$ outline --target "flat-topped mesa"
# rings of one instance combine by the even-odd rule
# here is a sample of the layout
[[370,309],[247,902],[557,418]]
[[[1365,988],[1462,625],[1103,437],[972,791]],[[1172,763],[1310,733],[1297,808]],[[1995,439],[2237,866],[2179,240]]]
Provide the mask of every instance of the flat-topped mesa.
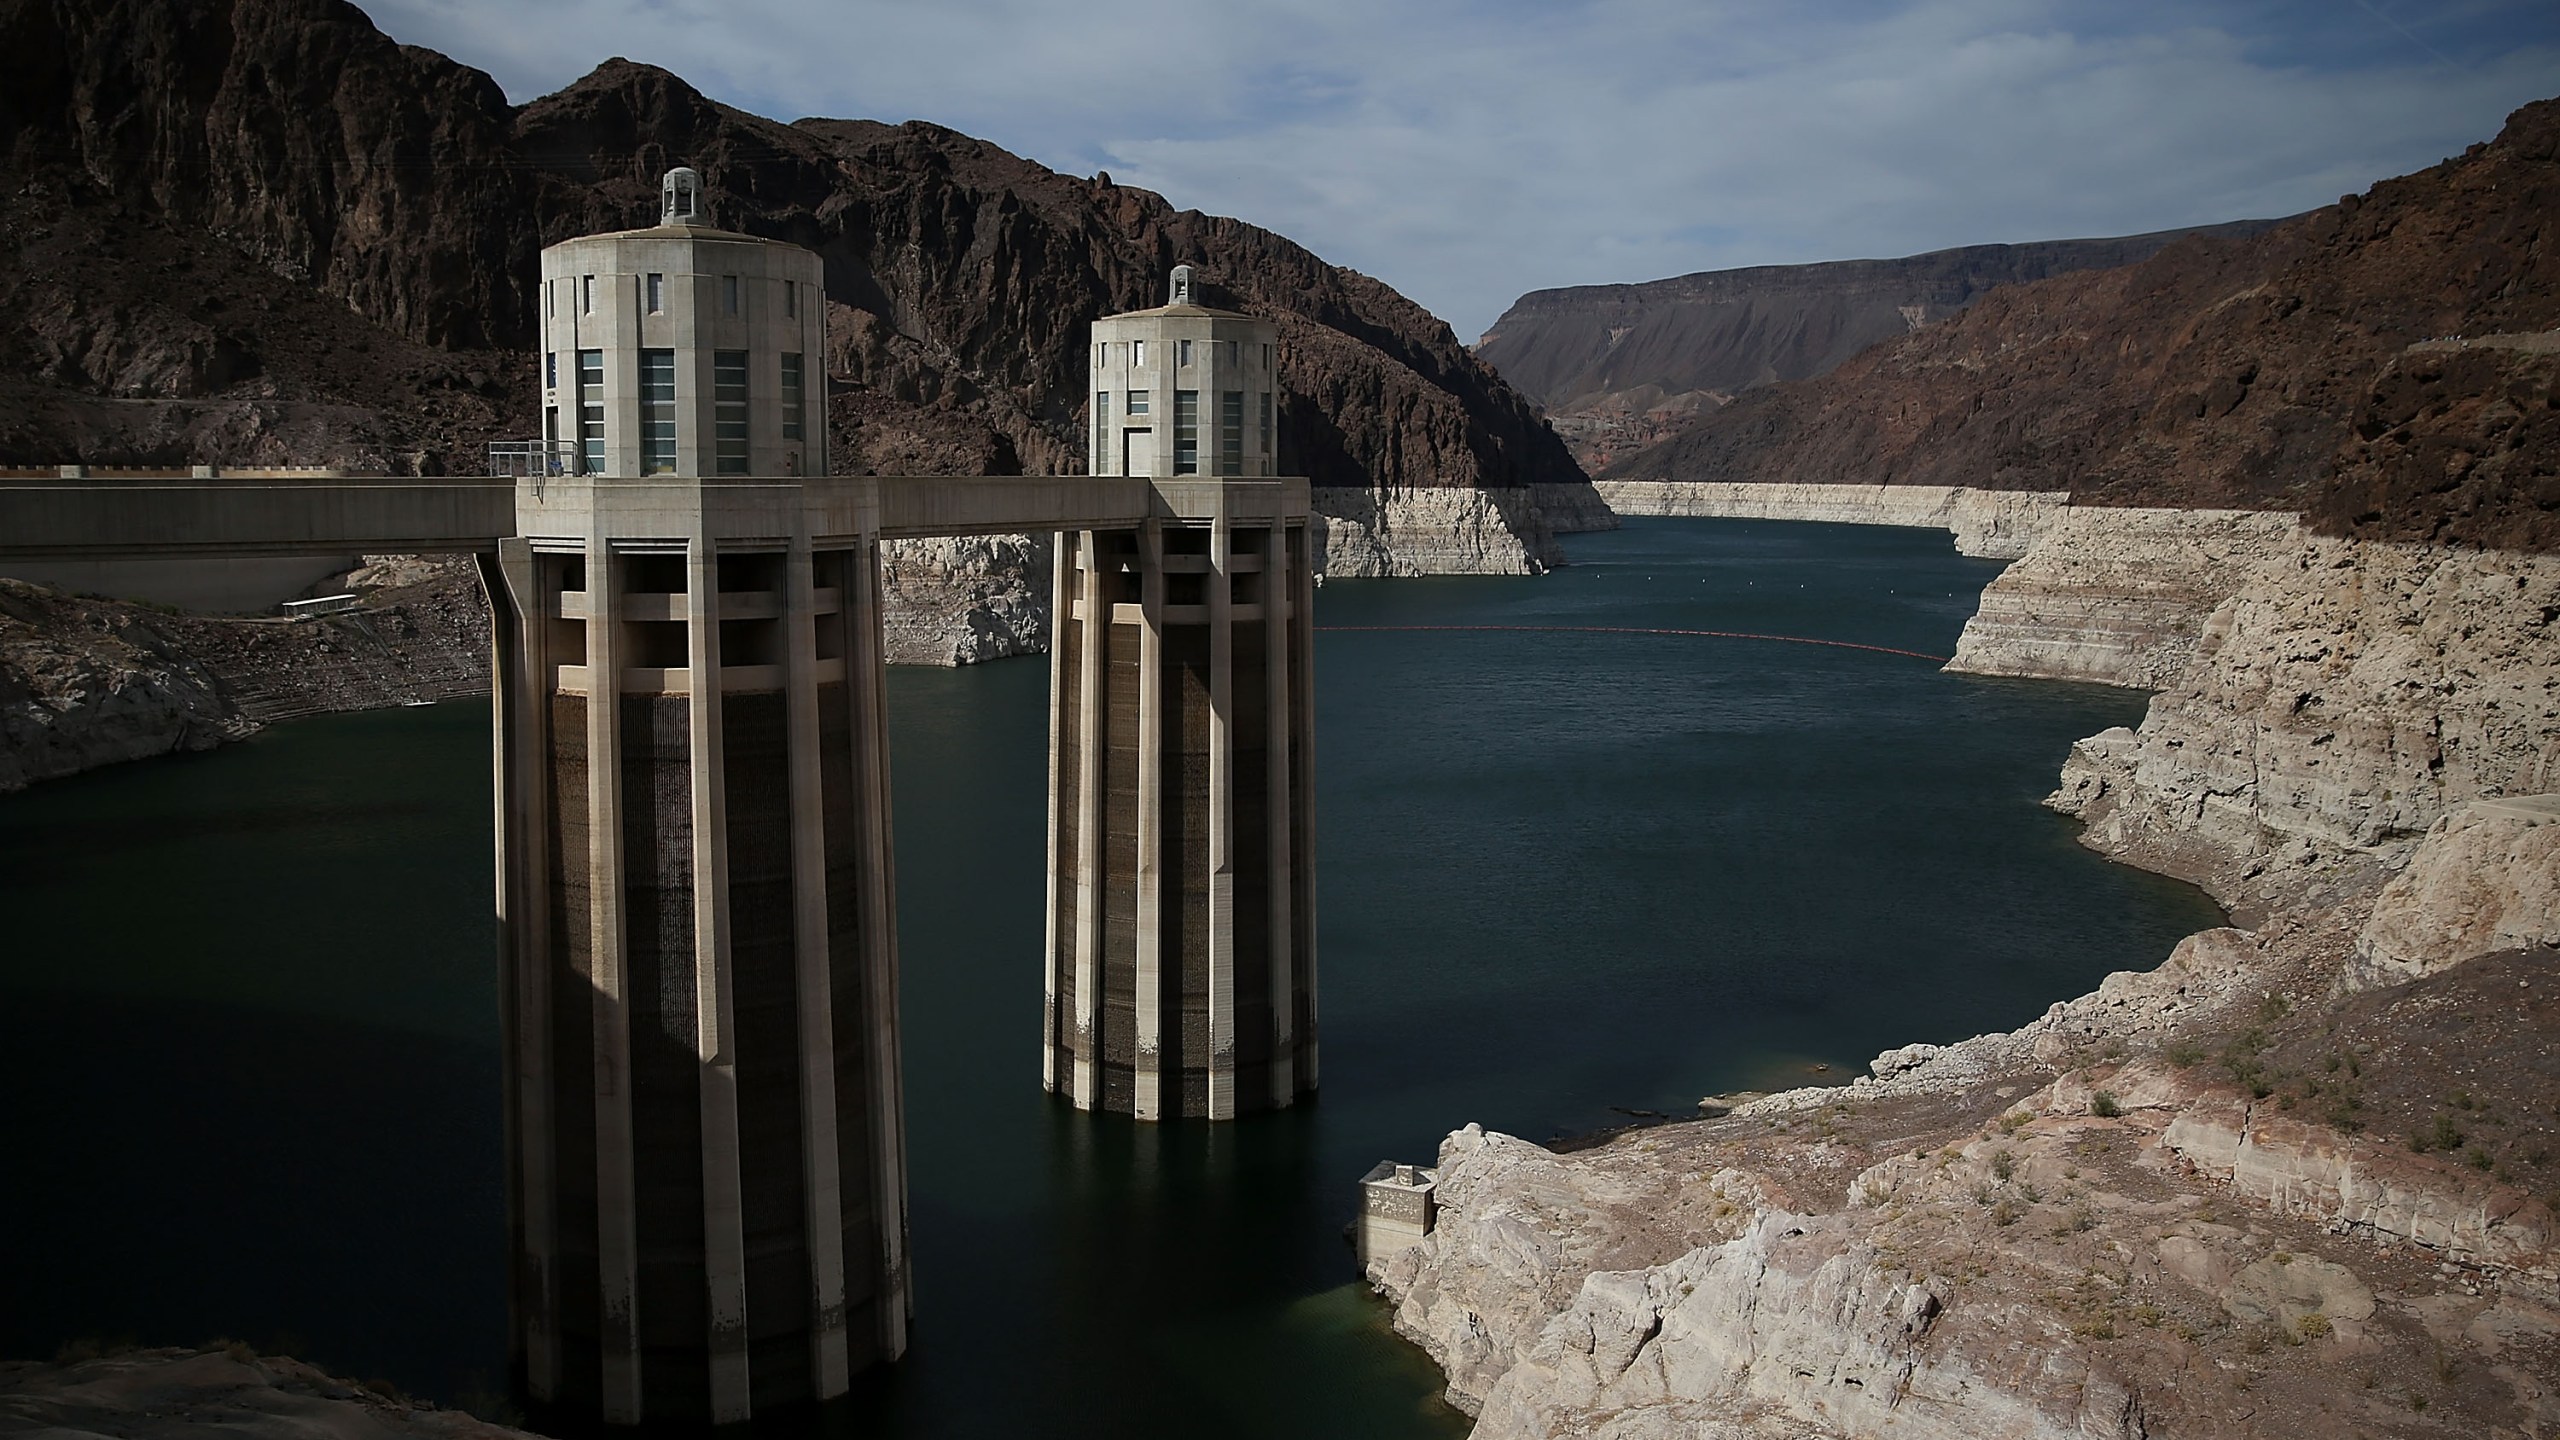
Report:
[[[1043,1062],[1045,1082],[1081,1108],[1126,1112],[1142,1119],[1215,1118],[1289,1105],[1316,1087],[1312,817],[1312,554],[1305,512],[1252,504],[1255,485],[1206,483],[1199,501],[1125,531],[1061,534],[1053,602],[1050,915]],[[1257,477],[1279,473],[1271,422],[1277,331],[1268,322],[1195,304],[1191,269],[1174,269],[1169,304],[1093,323],[1094,460],[1098,474]]]

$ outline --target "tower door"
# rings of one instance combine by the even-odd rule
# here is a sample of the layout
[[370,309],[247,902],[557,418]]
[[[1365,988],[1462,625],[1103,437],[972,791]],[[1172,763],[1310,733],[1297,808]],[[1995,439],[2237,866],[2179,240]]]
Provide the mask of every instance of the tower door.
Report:
[[1122,449],[1120,473],[1125,476],[1153,476],[1152,429],[1144,427],[1124,429],[1121,433]]

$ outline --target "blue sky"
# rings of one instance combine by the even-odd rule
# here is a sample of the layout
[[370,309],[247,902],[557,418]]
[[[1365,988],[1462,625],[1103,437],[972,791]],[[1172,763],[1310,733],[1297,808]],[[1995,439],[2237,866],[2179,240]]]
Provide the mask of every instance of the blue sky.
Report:
[[715,98],[762,115],[934,120],[1074,174],[1095,172],[1282,232],[1332,261],[1379,276],[1474,340],[1517,294],[1548,286],[1642,280],[1712,268],[1902,254],[1960,244],[2123,233],[2304,210],[2489,139],[2514,106],[2560,93],[2560,5],[2547,0],[2136,0],[1267,0],[941,0],[893,5],[845,0],[358,0],[388,34],[490,71],[519,103],[557,88],[613,55],[665,66]]

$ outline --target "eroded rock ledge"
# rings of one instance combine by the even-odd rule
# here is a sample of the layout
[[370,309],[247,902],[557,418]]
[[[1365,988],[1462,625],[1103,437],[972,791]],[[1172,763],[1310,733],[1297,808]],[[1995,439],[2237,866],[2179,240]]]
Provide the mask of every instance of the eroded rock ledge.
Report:
[[2031,543],[2067,509],[2070,497],[2064,493],[1977,489],[1947,486],[1692,482],[1657,480],[1593,481],[1593,489],[1617,515],[1769,519],[1944,528],[1954,532],[1960,554],[2009,560],[2026,553]]
[[1852,1085],[1767,1096],[1714,1119],[1639,1129],[1568,1154],[1467,1126],[1442,1145],[1438,1231],[1371,1267],[1402,1332],[1434,1356],[1482,1440],[1537,1436],[1942,1437],[2542,1436],[2560,1424],[2560,1143],[2560,794],[2560,562],[2545,556],[2311,538],[2282,516],[2062,509],[1986,596],[1955,667],[2159,687],[2145,723],[2080,743],[2050,804],[2088,820],[2085,844],[2202,883],[2233,911],[2234,925],[2188,937],[2156,971],[2119,974],[2018,1031],[1886,1052]]

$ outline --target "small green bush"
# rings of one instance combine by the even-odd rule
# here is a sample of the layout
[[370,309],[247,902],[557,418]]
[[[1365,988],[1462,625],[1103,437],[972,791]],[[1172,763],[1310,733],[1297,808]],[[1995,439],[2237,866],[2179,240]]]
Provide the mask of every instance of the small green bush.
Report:
[[2120,1104],[2114,1093],[2108,1090],[2098,1090],[2093,1094],[2090,1105],[2090,1114],[2102,1118],[2118,1118],[2122,1113]]

